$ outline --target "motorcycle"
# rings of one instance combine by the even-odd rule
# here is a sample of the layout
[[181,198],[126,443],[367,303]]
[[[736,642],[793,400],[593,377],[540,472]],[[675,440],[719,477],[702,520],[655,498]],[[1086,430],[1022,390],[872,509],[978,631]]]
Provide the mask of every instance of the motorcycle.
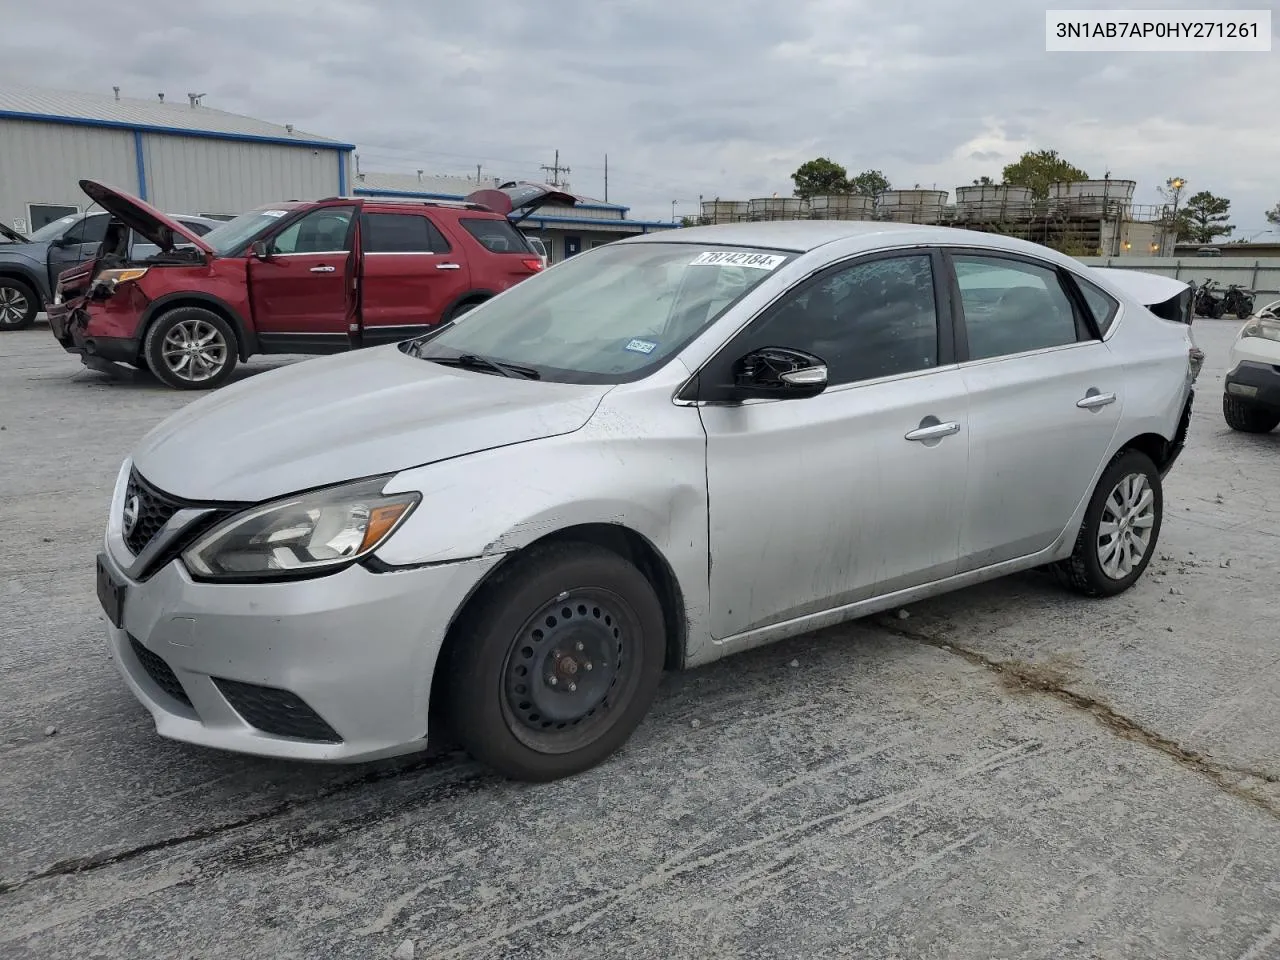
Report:
[[1241,287],[1236,284],[1231,284],[1225,294],[1223,300],[1224,312],[1233,313],[1242,321],[1252,315],[1254,306],[1254,292]]
[[1225,294],[1213,279],[1206,279],[1195,291],[1193,303],[1193,310],[1195,315],[1215,319],[1221,318],[1226,312]]

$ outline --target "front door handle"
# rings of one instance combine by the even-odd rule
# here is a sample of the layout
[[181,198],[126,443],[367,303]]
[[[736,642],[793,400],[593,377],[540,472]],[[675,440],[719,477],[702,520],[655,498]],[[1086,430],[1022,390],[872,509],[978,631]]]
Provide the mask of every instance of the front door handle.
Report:
[[939,440],[948,436],[954,435],[960,431],[960,424],[956,422],[934,422],[929,424],[923,424],[919,427],[905,434],[905,439],[912,441],[926,442]]
[[321,265],[310,268],[310,272],[317,273],[329,273],[334,272],[336,268],[330,265]]
[[441,270],[456,270],[461,269],[461,264],[453,263],[445,262],[447,263],[439,263],[436,265],[436,269]]
[[1091,388],[1083,398],[1077,401],[1076,406],[1082,409],[1097,409],[1115,402],[1117,396],[1113,393],[1100,393],[1095,388]]

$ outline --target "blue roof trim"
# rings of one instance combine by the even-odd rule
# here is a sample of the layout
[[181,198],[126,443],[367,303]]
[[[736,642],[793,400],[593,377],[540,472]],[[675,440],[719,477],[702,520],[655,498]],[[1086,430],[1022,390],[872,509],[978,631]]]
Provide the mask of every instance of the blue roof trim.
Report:
[[123,130],[238,142],[257,143],[334,150],[354,150],[356,145],[329,141],[311,140],[250,134],[223,132],[198,129],[54,115],[39,114],[5,110],[0,110],[0,119],[9,119]]
[[[354,194],[365,196],[381,196],[456,201],[464,200],[464,195],[360,187],[356,187],[352,190]],[[625,214],[631,207],[613,204],[577,203],[574,208],[579,209],[619,211]]]

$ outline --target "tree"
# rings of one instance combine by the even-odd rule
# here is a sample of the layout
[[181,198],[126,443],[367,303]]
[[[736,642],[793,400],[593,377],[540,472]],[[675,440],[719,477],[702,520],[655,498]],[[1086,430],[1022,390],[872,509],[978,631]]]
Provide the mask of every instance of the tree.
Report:
[[971,185],[983,185],[981,186],[995,185],[991,177],[986,175],[984,175],[979,178],[973,180]]
[[1059,156],[1054,149],[1026,152],[1015,162],[1004,167],[1002,172],[1004,184],[1031,188],[1034,199],[1047,199],[1050,183],[1088,180],[1088,174]]
[[1235,227],[1228,223],[1231,200],[1216,196],[1207,191],[1201,191],[1188,199],[1184,212],[1178,216],[1178,238],[1202,244],[1212,243],[1216,238],[1228,236],[1234,231]]
[[794,195],[806,200],[814,196],[841,194],[848,194],[850,187],[846,168],[824,157],[808,161],[800,166],[792,175],[795,186]]
[[891,189],[890,182],[880,170],[865,170],[849,180],[851,192],[855,194],[874,198],[880,194]]
[[1271,209],[1266,211],[1265,215],[1267,222],[1274,224],[1280,225],[1280,203],[1278,203]]

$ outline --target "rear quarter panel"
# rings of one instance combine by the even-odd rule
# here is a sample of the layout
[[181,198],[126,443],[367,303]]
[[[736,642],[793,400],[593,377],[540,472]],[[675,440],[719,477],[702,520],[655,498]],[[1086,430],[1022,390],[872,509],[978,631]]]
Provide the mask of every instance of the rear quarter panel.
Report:
[[1192,386],[1188,360],[1189,350],[1194,346],[1188,326],[1159,318],[1140,306],[1128,302],[1123,305],[1107,340],[1108,346],[1124,364],[1126,397],[1123,417],[1114,441],[1117,450],[1137,436],[1150,433],[1173,440]]

